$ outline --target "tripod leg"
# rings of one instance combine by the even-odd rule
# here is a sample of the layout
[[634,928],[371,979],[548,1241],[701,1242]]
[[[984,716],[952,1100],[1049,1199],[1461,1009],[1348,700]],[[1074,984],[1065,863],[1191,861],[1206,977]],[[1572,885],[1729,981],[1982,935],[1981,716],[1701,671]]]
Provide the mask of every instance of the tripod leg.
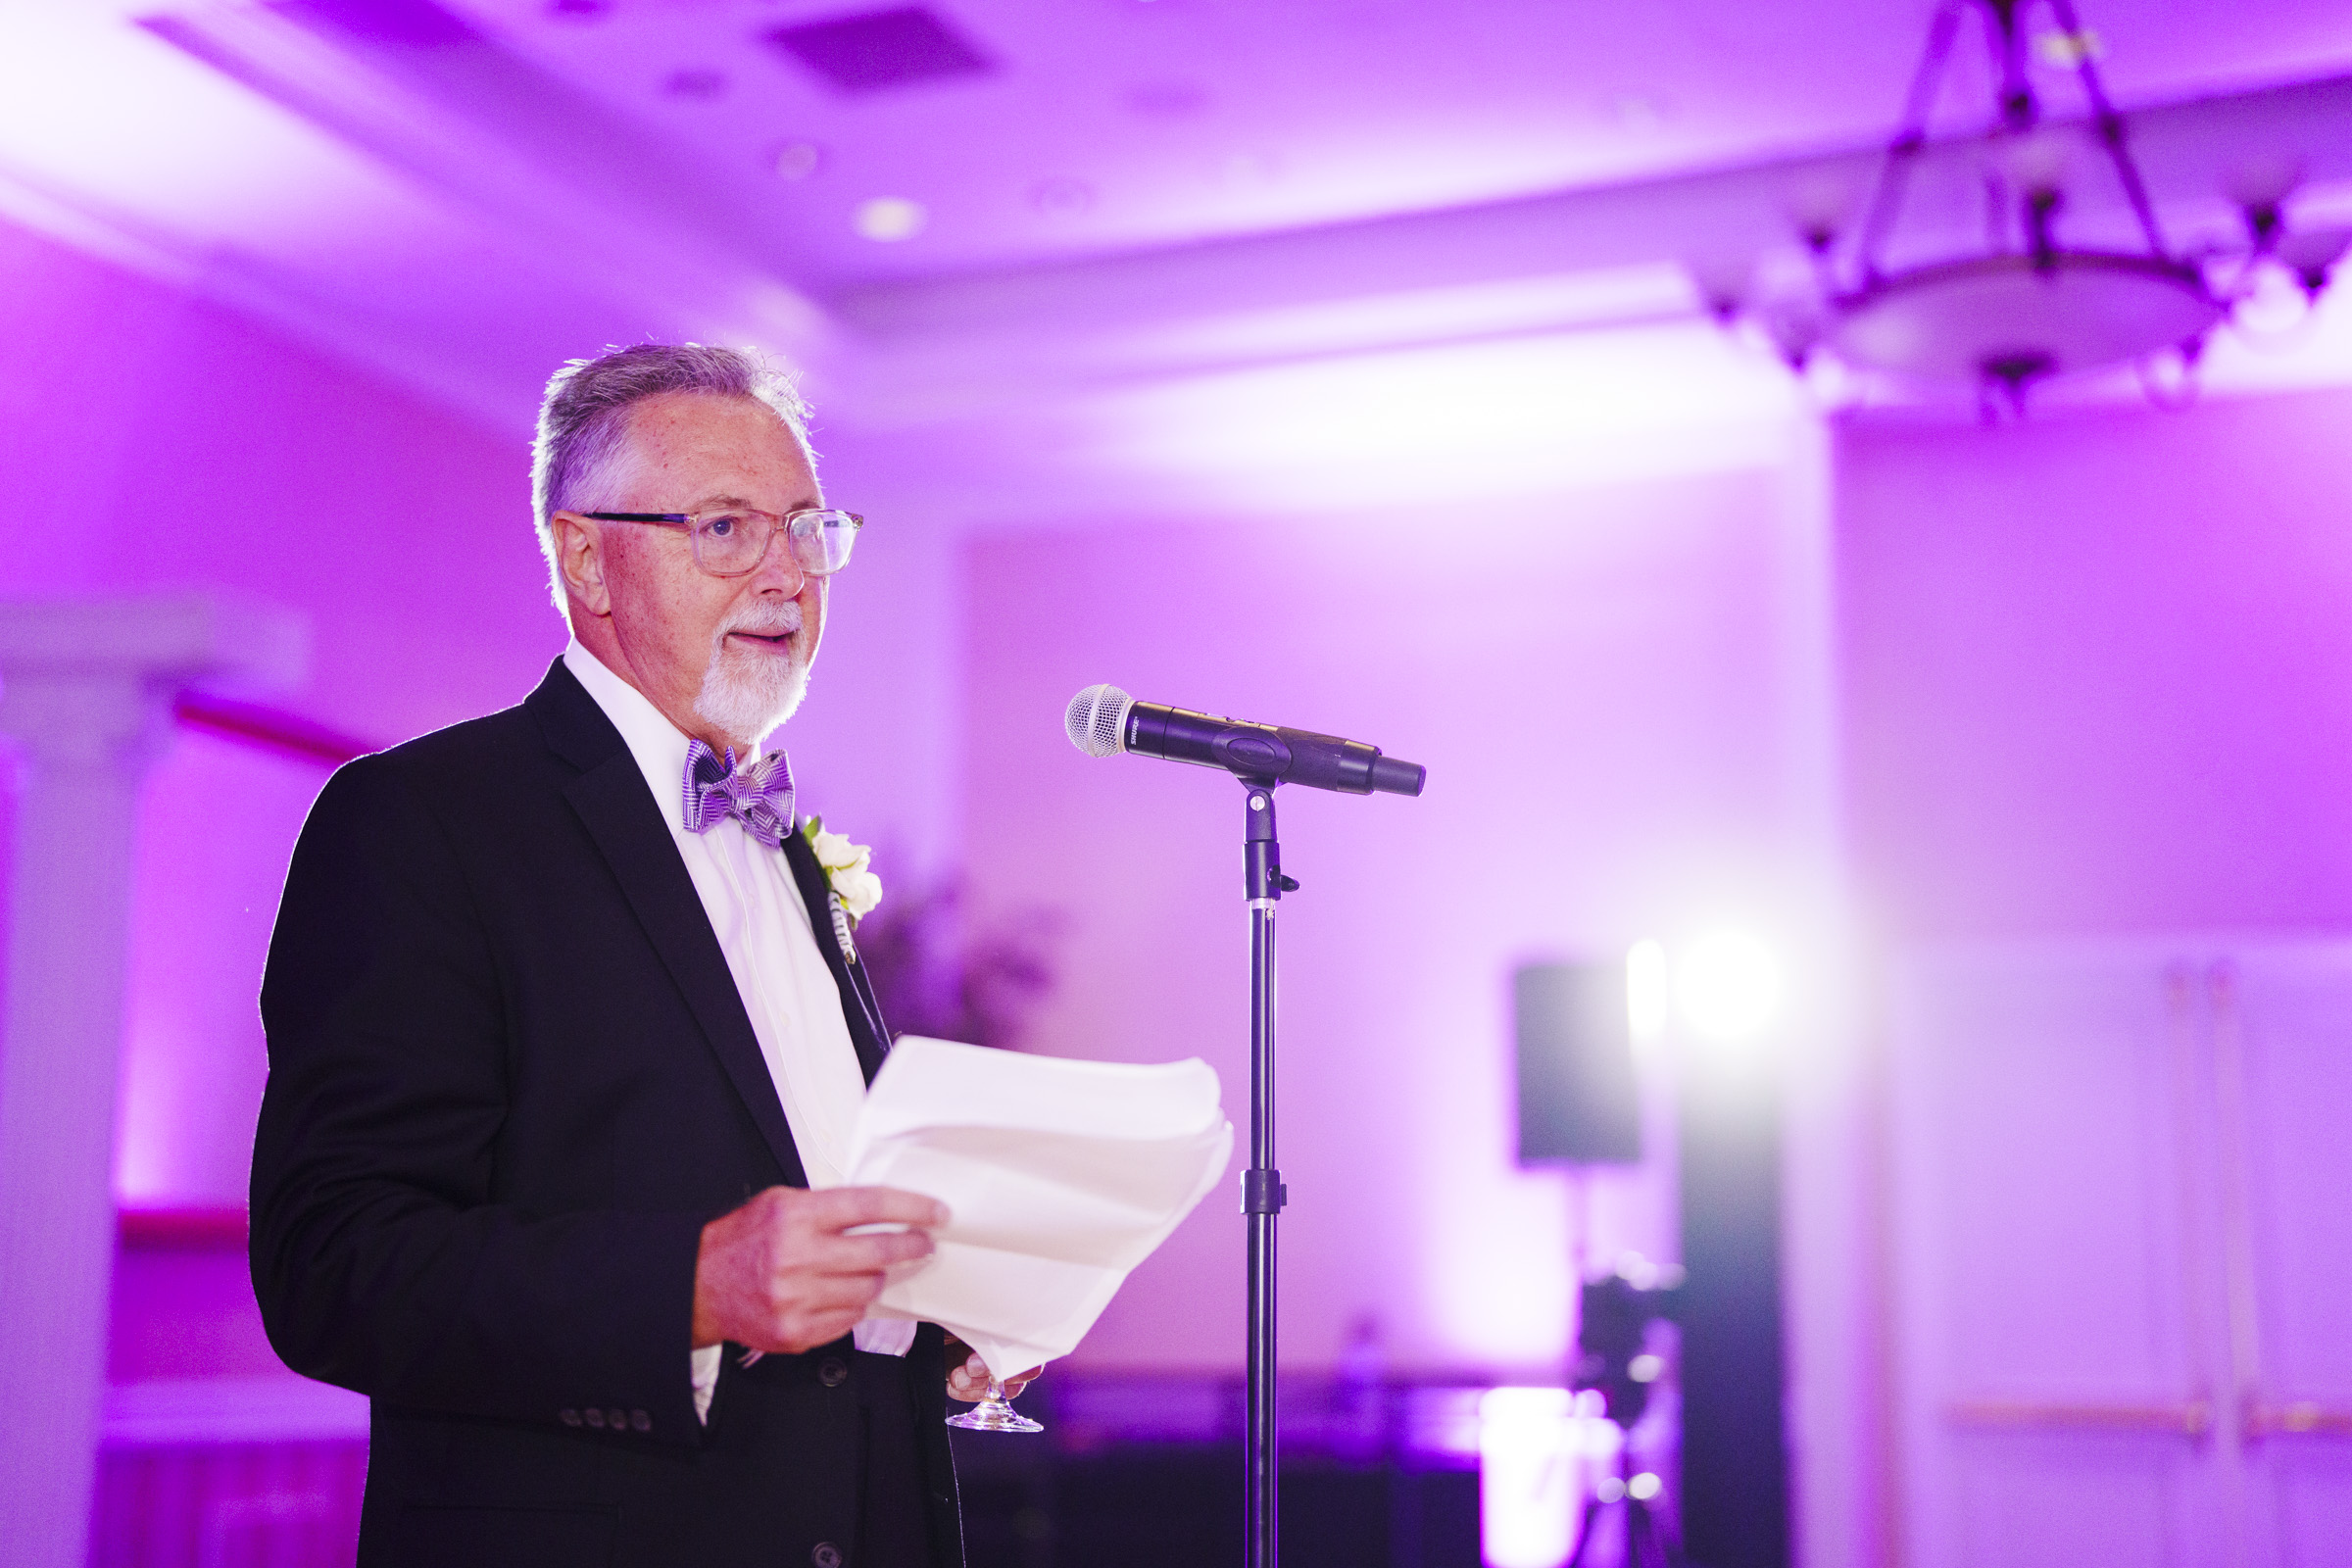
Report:
[[1627,1500],[1627,1538],[1626,1568],[1668,1568],[1647,1505],[1643,1501],[1629,1496]]
[[1683,1550],[1679,1532],[1670,1528],[1655,1527],[1661,1543],[1661,1555],[1666,1568],[1687,1568],[1688,1560]]
[[[1650,1502],[1629,1498],[1629,1537],[1627,1568],[1641,1568],[1642,1563],[1652,1563],[1657,1568],[1687,1568],[1677,1538],[1661,1523]],[[1646,1550],[1638,1561],[1634,1550],[1632,1537],[1637,1522]]]

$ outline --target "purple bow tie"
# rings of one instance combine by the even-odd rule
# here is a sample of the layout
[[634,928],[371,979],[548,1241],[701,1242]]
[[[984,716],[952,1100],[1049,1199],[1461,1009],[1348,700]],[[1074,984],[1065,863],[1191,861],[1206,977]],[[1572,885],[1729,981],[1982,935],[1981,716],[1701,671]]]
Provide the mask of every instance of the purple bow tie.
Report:
[[714,752],[703,741],[697,738],[690,743],[683,779],[683,824],[689,831],[704,835],[731,816],[740,820],[746,832],[773,850],[792,829],[795,816],[794,789],[785,753],[770,753],[738,772],[731,746],[722,755]]

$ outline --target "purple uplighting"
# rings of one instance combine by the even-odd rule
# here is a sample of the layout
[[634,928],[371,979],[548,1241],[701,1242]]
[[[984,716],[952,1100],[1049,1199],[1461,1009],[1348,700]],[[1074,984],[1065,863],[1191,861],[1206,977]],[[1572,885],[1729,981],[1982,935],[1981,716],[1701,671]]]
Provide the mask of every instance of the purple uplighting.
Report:
[[[808,405],[810,494],[578,500],[651,441],[620,421],[561,509],[681,549],[701,517],[863,517],[853,564],[795,558],[823,657],[773,742],[804,813],[872,848],[885,895],[864,925],[807,916],[892,1028],[1085,1060],[1214,1068],[1240,1142],[1210,1193],[1022,1396],[1040,1437],[956,1433],[964,1563],[931,1568],[1156,1568],[1244,1558],[1250,955],[1241,789],[1217,769],[1080,757],[1062,735],[1071,693],[1105,682],[1176,706],[1360,739],[1427,766],[1420,797],[1283,787],[1281,899],[1281,1552],[1295,1568],[2320,1568],[2352,1542],[2352,13],[2338,0],[1265,7],[1241,0],[1039,0],[962,6],[571,3],[571,0],[32,1],[0,24],[0,1568],[351,1564],[366,1490],[419,1513],[460,1508],[387,1461],[386,1416],[614,1452],[665,1419],[650,1395],[555,1389],[603,1364],[555,1324],[444,1323],[516,1369],[509,1391],[401,1383],[394,1351],[273,1349],[250,1234],[286,1260],[335,1230],[249,1192],[285,1004],[259,1001],[298,842],[338,766],[521,703],[565,651],[533,521],[533,418],[564,363],[631,343],[743,345],[786,369]],[[520,1182],[517,1228],[573,1211],[518,1176],[561,1119],[437,1081],[431,1116],[485,1116],[479,1158],[418,1176],[388,1155],[333,1181]],[[666,1296],[679,1396],[700,1442],[802,1350],[728,1356],[713,1416],[684,1393],[697,1280]],[[1540,1031],[1515,975],[1625,977],[1624,1017]],[[483,941],[499,1028],[544,1028],[532,944]],[[1615,1121],[1594,1149],[1526,1153],[1531,1082]],[[559,871],[446,830],[483,907]],[[421,1291],[480,1237],[368,1255],[369,1291]],[[648,1082],[583,1047],[580,1092],[598,1128]],[[811,1525],[819,1568],[915,1568]],[[369,896],[397,904],[438,871],[423,836]],[[1949,43],[1937,93],[1911,105],[1923,43]],[[510,1052],[482,1075],[516,1097],[546,1091]],[[2132,342],[2098,363],[2057,364],[2045,346]]]

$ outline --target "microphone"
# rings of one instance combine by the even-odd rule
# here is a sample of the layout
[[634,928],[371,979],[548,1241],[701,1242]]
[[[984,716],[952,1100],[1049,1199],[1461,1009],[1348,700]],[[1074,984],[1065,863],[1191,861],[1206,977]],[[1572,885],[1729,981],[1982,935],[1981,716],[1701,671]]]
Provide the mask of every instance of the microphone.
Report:
[[1318,733],[1253,723],[1136,700],[1112,685],[1099,684],[1077,693],[1065,711],[1065,726],[1072,744],[1090,757],[1102,758],[1129,753],[1224,769],[1244,779],[1272,780],[1359,795],[1380,792],[1419,796],[1427,773],[1423,766],[1384,756],[1377,747]]

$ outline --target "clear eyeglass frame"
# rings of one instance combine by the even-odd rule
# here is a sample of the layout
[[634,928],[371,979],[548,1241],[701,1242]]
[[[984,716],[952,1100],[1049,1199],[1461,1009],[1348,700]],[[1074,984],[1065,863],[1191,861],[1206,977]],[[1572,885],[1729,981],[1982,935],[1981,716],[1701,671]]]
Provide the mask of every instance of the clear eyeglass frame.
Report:
[[721,508],[687,514],[587,513],[578,514],[598,520],[662,525],[686,530],[697,566],[708,574],[723,577],[747,575],[761,564],[779,531],[783,533],[796,564],[808,576],[826,577],[846,567],[864,520],[861,514],[831,509],[805,509],[781,515],[753,509]]

